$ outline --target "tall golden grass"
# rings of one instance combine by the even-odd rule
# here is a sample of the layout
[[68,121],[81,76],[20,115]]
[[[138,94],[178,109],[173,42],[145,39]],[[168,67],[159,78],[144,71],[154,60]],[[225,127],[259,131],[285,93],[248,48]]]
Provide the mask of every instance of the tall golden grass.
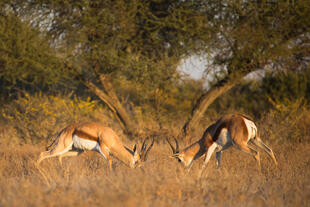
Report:
[[[203,162],[203,158],[196,161],[189,172],[179,163],[175,159],[168,157],[171,153],[169,146],[164,141],[166,136],[177,135],[183,121],[175,119],[163,125],[161,130],[151,121],[152,117],[145,114],[138,119],[141,128],[147,128],[159,134],[146,162],[143,167],[134,169],[129,168],[116,159],[113,159],[113,173],[109,172],[106,161],[97,153],[93,152],[84,153],[78,157],[68,157],[63,159],[63,166],[54,158],[44,160],[39,169],[34,165],[39,153],[44,150],[44,140],[52,134],[55,134],[69,122],[84,118],[103,122],[115,130],[127,146],[132,146],[136,140],[129,141],[109,118],[109,114],[100,107],[88,110],[90,105],[78,100],[73,102],[62,97],[57,98],[36,96],[12,104],[3,108],[2,112],[5,116],[0,119],[0,207],[5,206],[128,206],[243,206],[309,206],[310,200],[310,111],[308,107],[298,102],[277,109],[261,116],[256,122],[263,141],[272,148],[279,162],[277,168],[265,153],[261,153],[262,163],[262,173],[257,172],[255,160],[247,154],[233,148],[224,152],[222,158],[222,165],[220,169],[216,169],[214,154],[211,159],[202,178],[198,178],[199,169]],[[192,141],[197,139],[203,134],[203,129],[219,118],[219,114],[208,115],[202,122],[204,125],[195,129]],[[53,105],[57,105],[54,115],[46,114],[44,108],[53,109]],[[181,147],[185,147],[189,143],[185,143],[180,140]]]
[[176,160],[169,158],[169,147],[164,143],[157,143],[150,152],[148,161],[141,168],[131,169],[115,159],[113,165],[113,174],[107,170],[106,162],[98,153],[89,152],[77,157],[65,158],[61,167],[57,159],[53,158],[43,161],[39,171],[34,163],[42,147],[30,145],[8,147],[4,144],[0,145],[0,206],[131,206],[309,206],[310,196],[310,144],[299,143],[293,144],[285,143],[280,145],[269,143],[275,152],[279,163],[279,168],[275,167],[267,155],[262,153],[262,173],[258,172],[253,158],[246,154],[234,149],[227,150],[223,155],[221,169],[216,169],[214,156],[210,161],[203,177],[199,180],[198,171],[204,159],[195,162],[192,168],[188,173]]

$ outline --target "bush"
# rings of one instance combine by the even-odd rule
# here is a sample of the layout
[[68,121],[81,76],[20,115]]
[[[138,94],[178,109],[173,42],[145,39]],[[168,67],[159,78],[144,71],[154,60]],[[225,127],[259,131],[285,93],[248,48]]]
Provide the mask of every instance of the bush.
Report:
[[310,85],[310,67],[309,69],[295,72],[293,71],[282,71],[274,73],[267,73],[262,82],[260,87],[263,94],[268,100],[268,101],[272,100],[279,103],[286,105],[290,105],[293,100],[293,102],[299,99],[305,99],[308,103],[310,99],[310,91],[309,93]]
[[296,103],[302,100],[303,104],[308,105],[310,102],[310,68],[300,71],[279,71],[266,73],[263,79],[259,81],[249,80],[245,80],[225,94],[217,99],[210,107],[209,111],[225,112],[234,111],[236,110],[250,115],[258,119],[262,118],[262,115],[278,107],[289,107],[294,103]]
[[129,81],[124,77],[120,77],[115,84],[121,100],[125,105],[130,106],[130,110],[134,113],[136,119],[140,124],[144,125],[148,123],[141,123],[141,121],[154,123],[154,120],[158,124],[162,124],[171,123],[171,120],[182,120],[190,114],[193,104],[193,100],[196,100],[202,92],[203,88],[203,81],[199,81],[186,77],[181,80],[171,80],[170,85],[164,84],[160,87],[149,87],[139,83]]
[[25,92],[24,96],[3,107],[2,112],[3,118],[7,125],[13,126],[16,130],[17,136],[21,139],[23,143],[37,143],[45,140],[51,137],[68,124],[78,121],[89,120],[101,120],[106,118],[103,112],[103,109],[97,106],[97,101],[93,101],[89,97],[85,100],[75,97],[72,98],[60,95],[56,96],[37,94],[31,96]]
[[259,122],[259,125],[262,126],[260,131],[265,133],[263,136],[275,141],[282,143],[287,141],[292,142],[297,142],[301,143],[310,141],[310,131],[309,127],[310,123],[310,110],[303,98],[298,100],[284,103],[286,104],[273,102],[274,107],[264,114]]

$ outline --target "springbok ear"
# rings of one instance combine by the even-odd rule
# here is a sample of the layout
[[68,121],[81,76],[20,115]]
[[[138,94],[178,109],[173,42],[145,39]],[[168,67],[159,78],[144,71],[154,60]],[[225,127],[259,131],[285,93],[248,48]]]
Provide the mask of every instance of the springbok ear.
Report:
[[135,143],[133,150],[134,154],[136,152],[136,148],[137,148]]

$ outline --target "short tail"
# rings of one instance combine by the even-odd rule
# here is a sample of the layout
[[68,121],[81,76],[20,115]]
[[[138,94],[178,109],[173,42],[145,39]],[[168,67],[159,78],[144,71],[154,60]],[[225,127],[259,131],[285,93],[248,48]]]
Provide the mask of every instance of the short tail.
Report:
[[62,130],[53,140],[46,148],[46,151],[48,151],[52,149],[52,147],[53,149],[55,145],[58,144],[58,139],[59,141],[58,137],[62,134]]

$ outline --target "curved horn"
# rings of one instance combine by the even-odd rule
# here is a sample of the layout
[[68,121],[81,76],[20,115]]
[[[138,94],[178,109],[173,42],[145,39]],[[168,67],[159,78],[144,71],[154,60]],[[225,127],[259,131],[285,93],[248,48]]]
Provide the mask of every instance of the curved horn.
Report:
[[176,138],[174,138],[176,144],[176,148],[175,149],[167,137],[166,139],[172,150],[173,154],[180,152],[179,151],[179,146],[178,142]]
[[175,149],[172,145],[168,138],[166,138],[166,140],[171,148],[173,153],[174,155],[175,153]]
[[179,153],[179,146],[178,142],[176,138],[174,138],[174,139],[176,143],[176,150],[175,148],[176,152],[174,153]]
[[140,153],[143,154],[145,150],[147,145],[145,144],[147,139],[149,138],[144,139],[144,140],[141,147]]
[[144,145],[145,141],[145,139],[143,143],[144,146],[143,147],[142,160],[145,161],[147,160],[147,157],[148,153],[152,147],[154,143],[154,138],[152,138],[152,142],[148,148],[149,149],[145,150],[147,145]]

